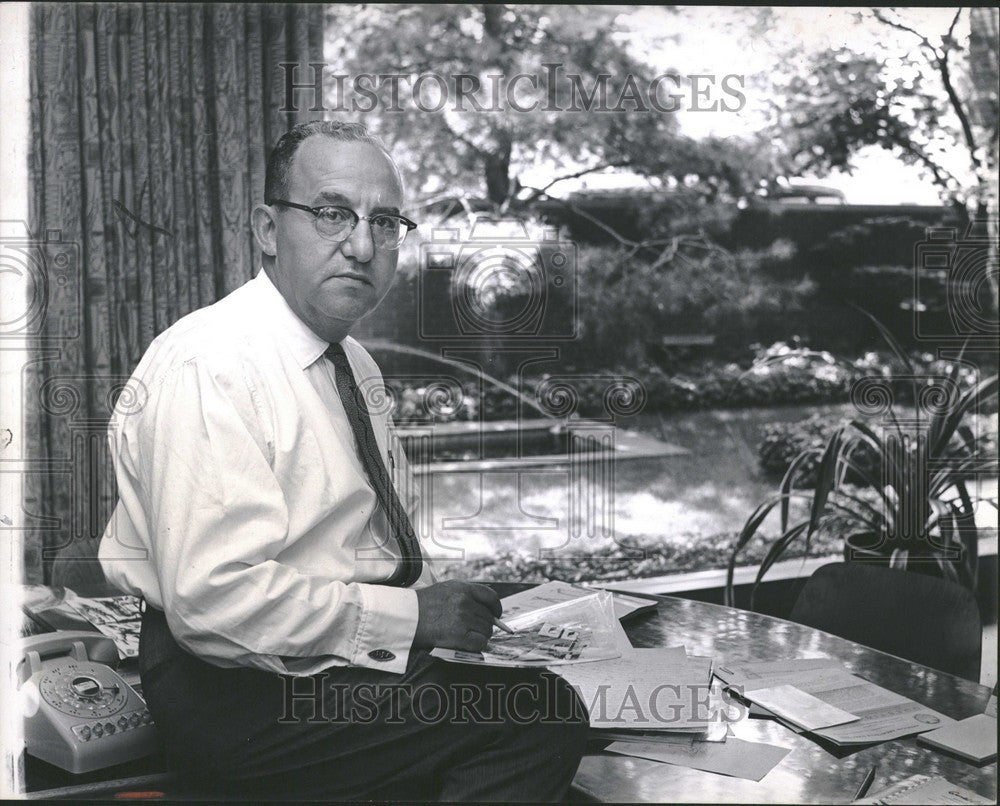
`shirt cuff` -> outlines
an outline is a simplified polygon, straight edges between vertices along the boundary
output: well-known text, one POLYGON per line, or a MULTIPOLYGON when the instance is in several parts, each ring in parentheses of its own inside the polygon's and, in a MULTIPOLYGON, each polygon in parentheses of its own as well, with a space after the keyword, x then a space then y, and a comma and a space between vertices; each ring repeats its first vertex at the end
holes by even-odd
POLYGON ((418 622, 418 602, 416 592, 412 589, 363 583, 358 586, 361 592, 362 612, 352 664, 399 674, 405 673, 418 622))

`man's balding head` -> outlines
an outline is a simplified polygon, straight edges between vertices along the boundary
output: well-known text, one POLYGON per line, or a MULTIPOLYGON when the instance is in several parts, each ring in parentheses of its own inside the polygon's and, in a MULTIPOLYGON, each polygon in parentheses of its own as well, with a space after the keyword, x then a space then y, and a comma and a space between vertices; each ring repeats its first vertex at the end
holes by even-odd
POLYGON ((326 137, 339 142, 355 142, 366 143, 384 152, 395 165, 384 143, 376 136, 370 133, 363 124, 337 121, 314 121, 297 125, 282 135, 269 155, 266 168, 264 198, 266 204, 271 204, 273 200, 288 198, 289 178, 294 158, 301 144, 310 137, 317 136, 326 137))

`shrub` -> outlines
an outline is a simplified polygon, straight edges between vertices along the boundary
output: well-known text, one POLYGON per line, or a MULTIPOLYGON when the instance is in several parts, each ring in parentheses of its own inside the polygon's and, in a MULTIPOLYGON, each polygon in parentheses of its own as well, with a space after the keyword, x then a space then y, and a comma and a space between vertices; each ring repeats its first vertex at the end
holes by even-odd
MULTIPOLYGON (((805 420, 792 424, 780 422, 766 425, 764 429, 764 436, 758 447, 758 458, 761 469, 769 475, 779 478, 784 475, 793 460, 802 452, 811 448, 821 451, 835 427, 830 425, 826 418, 815 414, 805 420)), ((802 486, 815 486, 815 470, 819 463, 819 456, 812 458, 803 465, 801 482, 802 486)))
MULTIPOLYGON (((769 475, 777 479, 784 475, 795 458, 804 451, 813 450, 816 454, 810 456, 802 463, 794 484, 796 488, 814 488, 817 481, 817 473, 823 449, 835 431, 846 424, 849 420, 831 421, 828 416, 815 414, 797 423, 773 423, 765 426, 763 439, 758 447, 758 456, 761 468, 769 475)), ((878 478, 880 470, 880 458, 867 444, 861 444, 852 458, 869 477, 878 478)), ((847 472, 847 482, 864 485, 862 476, 853 470, 847 472)))
MULTIPOLYGON (((595 549, 586 553, 574 552, 548 557, 526 552, 507 551, 494 556, 474 558, 466 563, 444 566, 442 577, 494 581, 541 582, 551 580, 575 582, 635 579, 725 567, 736 537, 735 533, 724 532, 710 535, 682 535, 666 543, 661 537, 649 535, 625 536, 613 544, 595 549)), ((786 557, 821 556, 835 553, 840 550, 840 540, 835 534, 822 533, 815 536, 808 552, 801 546, 796 546, 786 557)), ((746 549, 748 558, 760 562, 767 550, 766 537, 758 536, 746 549)))
POLYGON ((805 252, 805 256, 823 280, 829 279, 835 283, 847 271, 866 266, 878 265, 895 266, 913 266, 915 245, 925 239, 928 222, 900 216, 885 216, 866 220, 860 223, 846 226, 829 234, 805 252))
POLYGON ((681 237, 662 248, 660 255, 632 255, 620 248, 584 245, 578 247, 578 339, 561 347, 567 363, 571 367, 669 365, 673 349, 663 337, 683 335, 711 335, 715 341, 709 352, 713 356, 731 357, 744 353, 746 344, 787 335, 791 320, 802 315, 815 290, 811 282, 799 278, 785 279, 771 275, 774 268, 788 259, 788 245, 780 242, 768 250, 728 253, 698 238, 681 237))
MULTIPOLYGON (((748 368, 735 363, 710 362, 685 370, 668 371, 656 366, 632 366, 617 361, 612 369, 579 372, 559 371, 559 385, 565 385, 576 402, 569 412, 585 417, 602 417, 607 414, 609 386, 616 384, 642 396, 641 411, 665 413, 698 410, 848 402, 853 384, 862 377, 884 377, 890 382, 895 403, 913 405, 913 384, 905 378, 894 383, 887 357, 870 351, 852 362, 836 362, 825 352, 810 351, 795 343, 777 342, 766 348, 755 345, 755 358, 748 368)), ((481 384, 470 374, 443 406, 440 392, 428 380, 413 384, 387 374, 386 383, 397 403, 393 415, 398 423, 435 421, 476 420, 480 412, 488 420, 543 416, 536 407, 546 408, 546 395, 552 391, 553 374, 503 378, 510 387, 519 388, 528 402, 489 382, 481 384)), ((761 464, 767 472, 782 473, 787 455, 823 436, 822 423, 781 425, 769 430, 761 447, 761 464)), ((926 375, 944 375, 944 363, 927 354, 910 359, 926 375)), ((968 367, 959 371, 959 385, 964 389, 976 381, 978 375, 968 367)))

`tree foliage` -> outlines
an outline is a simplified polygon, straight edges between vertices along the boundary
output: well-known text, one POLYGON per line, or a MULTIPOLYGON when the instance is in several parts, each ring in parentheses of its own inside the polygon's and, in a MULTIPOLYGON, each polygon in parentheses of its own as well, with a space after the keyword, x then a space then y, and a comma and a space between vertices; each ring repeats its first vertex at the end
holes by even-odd
POLYGON ((896 153, 903 161, 920 167, 940 189, 943 197, 979 210, 988 198, 990 174, 996 170, 997 120, 973 113, 980 105, 980 81, 975 81, 969 56, 971 44, 982 45, 975 35, 961 39, 955 32, 969 10, 956 9, 946 30, 939 32, 922 31, 893 8, 876 8, 858 15, 858 22, 870 29, 889 31, 911 45, 892 53, 860 53, 845 47, 831 48, 810 55, 806 69, 779 81, 775 130, 784 144, 789 172, 811 171, 821 173, 834 169, 851 170, 851 158, 864 146, 878 146, 896 153))
MULTIPOLYGON (((748 166, 759 167, 739 148, 728 148, 724 140, 701 143, 679 135, 676 115, 650 107, 648 94, 659 73, 632 54, 616 20, 622 8, 536 5, 475 5, 337 6, 330 9, 328 55, 341 75, 394 74, 407 77, 397 82, 395 103, 392 80, 374 88, 380 103, 365 113, 348 112, 371 123, 398 153, 411 185, 424 194, 446 189, 482 194, 500 207, 518 195, 525 170, 542 165, 558 177, 576 177, 610 168, 626 169, 661 180, 674 176, 676 182, 707 180, 710 194, 726 188, 745 193, 748 166), (441 78, 423 82, 424 108, 400 99, 413 89, 415 78, 430 73, 441 78), (456 96, 457 84, 477 90, 460 103, 456 96), (435 93, 443 89, 451 96, 437 111, 435 93)), ((327 104, 337 109, 358 97, 348 80, 342 95, 327 104)), ((658 95, 662 102, 677 86, 661 80, 658 95)), ((529 195, 542 196, 551 184, 529 195)))

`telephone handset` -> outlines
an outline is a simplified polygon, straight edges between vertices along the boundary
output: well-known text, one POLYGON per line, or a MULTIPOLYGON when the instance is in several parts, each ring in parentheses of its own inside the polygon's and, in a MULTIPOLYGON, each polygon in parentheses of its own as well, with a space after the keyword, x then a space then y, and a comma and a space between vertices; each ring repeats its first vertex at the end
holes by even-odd
POLYGON ((19 690, 25 717, 25 744, 27 753, 74 773, 88 772, 139 758, 154 752, 157 746, 156 732, 142 698, 111 666, 118 667, 119 656, 113 640, 95 632, 63 631, 32 636, 22 641, 23 657, 18 669, 19 690))
POLYGON ((39 669, 41 661, 54 655, 64 655, 68 652, 79 661, 90 661, 117 668, 120 660, 119 653, 112 639, 97 632, 81 631, 59 631, 30 636, 22 641, 22 658, 19 675, 19 683, 23 683, 25 672, 29 676, 39 669))

